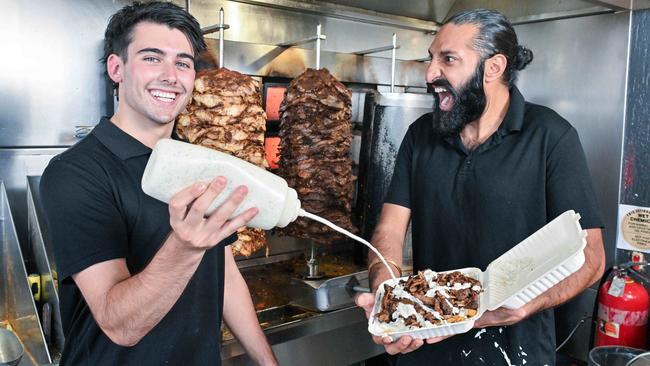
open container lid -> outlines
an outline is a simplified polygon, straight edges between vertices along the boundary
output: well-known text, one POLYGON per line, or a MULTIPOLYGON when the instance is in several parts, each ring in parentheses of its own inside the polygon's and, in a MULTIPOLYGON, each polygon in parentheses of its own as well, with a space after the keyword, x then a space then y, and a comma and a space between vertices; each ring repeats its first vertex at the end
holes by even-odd
POLYGON ((487 310, 493 310, 502 306, 512 309, 519 308, 576 271, 584 264, 585 259, 583 251, 586 245, 586 233, 579 224, 580 215, 570 209, 559 216, 495 260, 489 264, 484 274, 484 279, 487 310))

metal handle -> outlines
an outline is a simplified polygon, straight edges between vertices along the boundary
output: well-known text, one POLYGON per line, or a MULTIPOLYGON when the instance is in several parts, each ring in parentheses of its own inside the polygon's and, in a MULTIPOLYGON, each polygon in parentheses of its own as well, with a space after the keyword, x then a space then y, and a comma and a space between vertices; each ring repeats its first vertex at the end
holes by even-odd
POLYGON ((369 293, 371 292, 370 288, 366 287, 358 286, 352 286, 352 288, 351 289, 356 292, 365 293, 369 293))
POLYGON ((87 125, 79 125, 75 126, 75 131, 73 135, 76 138, 81 139, 85 137, 92 131, 95 126, 87 125))

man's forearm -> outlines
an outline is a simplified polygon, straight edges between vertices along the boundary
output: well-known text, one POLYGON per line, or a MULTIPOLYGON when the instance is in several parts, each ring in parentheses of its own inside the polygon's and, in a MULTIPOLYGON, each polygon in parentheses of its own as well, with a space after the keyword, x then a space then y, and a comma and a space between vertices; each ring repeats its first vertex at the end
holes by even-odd
MULTIPOLYGON (((397 266, 401 266, 402 260, 402 256, 403 238, 399 238, 395 235, 380 228, 374 234, 371 242, 385 258, 396 263, 397 266)), ((372 267, 369 273, 370 288, 374 293, 378 286, 384 281, 390 278, 390 274, 387 268, 380 262, 378 264, 379 259, 372 251, 369 253, 368 262, 372 267)), ((394 272, 397 277, 400 273, 394 272)), ((394 271, 397 269, 393 268, 391 269, 394 271)))
POLYGON ((205 252, 200 250, 189 250, 181 246, 174 236, 170 235, 161 248, 144 270, 115 284, 107 293, 98 313, 94 315, 99 325, 116 343, 127 346, 134 345, 152 329, 169 311, 181 295, 190 279, 195 272, 205 252))
MULTIPOLYGON (((277 365, 277 362, 265 335, 260 326, 248 288, 235 263, 231 253, 226 253, 226 270, 224 282, 224 320, 233 334, 256 364, 261 365, 277 365)), ((226 248, 227 252, 231 249, 226 248)))

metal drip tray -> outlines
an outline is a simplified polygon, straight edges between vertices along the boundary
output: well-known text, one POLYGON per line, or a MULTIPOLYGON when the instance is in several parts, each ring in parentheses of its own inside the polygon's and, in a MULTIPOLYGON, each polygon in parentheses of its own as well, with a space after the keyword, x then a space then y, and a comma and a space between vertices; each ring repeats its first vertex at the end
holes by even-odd
POLYGON ((292 278, 289 290, 291 297, 291 304, 294 305, 316 311, 330 311, 354 305, 354 295, 358 292, 366 292, 368 285, 368 274, 367 270, 327 279, 311 280, 292 278))
POLYGON ((362 286, 367 287, 367 274, 362 267, 354 264, 350 255, 322 255, 318 257, 320 269, 326 277, 316 280, 307 280, 303 278, 305 270, 306 258, 301 255, 295 257, 276 262, 241 269, 242 274, 249 288, 257 313, 279 309, 286 305, 294 305, 315 311, 327 311, 353 305, 353 294, 346 293, 346 286, 349 282, 356 286, 358 281, 362 286))

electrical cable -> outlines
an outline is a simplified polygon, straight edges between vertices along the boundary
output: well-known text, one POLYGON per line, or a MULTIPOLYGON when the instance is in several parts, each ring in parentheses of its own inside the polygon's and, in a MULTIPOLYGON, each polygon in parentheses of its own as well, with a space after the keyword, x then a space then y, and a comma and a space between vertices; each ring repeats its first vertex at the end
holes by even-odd
POLYGON ((591 316, 584 316, 586 317, 582 318, 565 339, 556 349, 556 352, 560 350, 571 338, 581 325, 584 324, 587 319, 591 319, 593 317, 591 316))

